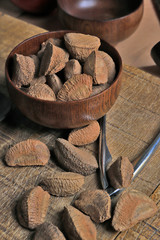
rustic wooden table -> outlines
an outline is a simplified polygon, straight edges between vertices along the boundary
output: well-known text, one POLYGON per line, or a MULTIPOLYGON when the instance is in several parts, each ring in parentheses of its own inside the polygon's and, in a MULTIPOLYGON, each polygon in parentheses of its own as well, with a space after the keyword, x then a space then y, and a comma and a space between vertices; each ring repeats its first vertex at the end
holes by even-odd
MULTIPOLYGON (((123 69, 123 80, 120 94, 115 104, 107 114, 107 142, 114 161, 119 155, 128 156, 131 161, 138 157, 152 141, 160 130, 160 79, 141 70, 124 64, 123 69)), ((30 138, 40 139, 50 147, 55 137, 64 136, 66 130, 58 130, 46 128, 38 125, 25 118, 17 109, 14 109, 6 119, 0 123, 0 203, 0 240, 26 240, 30 239, 34 232, 21 227, 17 221, 15 207, 18 200, 24 192, 37 184, 39 176, 52 168, 58 168, 52 156, 48 165, 44 167, 17 167, 13 168, 5 165, 4 158, 7 149, 13 144, 19 141, 30 138)), ((47 31, 43 29, 27 23, 16 18, 0 13, 0 91, 7 95, 4 67, 7 56, 14 46, 23 40, 33 35, 47 31)), ((117 233, 112 229, 110 221, 97 225, 97 229, 98 233, 97 240, 119 239, 144 239, 160 239, 160 216, 159 211, 155 216, 138 224, 131 229, 122 233, 117 233)), ((160 166, 159 162, 160 156, 160 147, 156 152, 139 176, 133 182, 131 187, 144 192, 154 200, 160 209, 160 166)), ((72 202, 73 197, 60 198, 52 196, 50 205, 46 220, 52 222, 61 228, 61 213, 64 206, 72 202)), ((85 177, 85 184, 83 189, 91 189, 100 188, 99 176, 98 172, 89 176, 85 177)), ((97 143, 86 146, 97 155, 97 143)))

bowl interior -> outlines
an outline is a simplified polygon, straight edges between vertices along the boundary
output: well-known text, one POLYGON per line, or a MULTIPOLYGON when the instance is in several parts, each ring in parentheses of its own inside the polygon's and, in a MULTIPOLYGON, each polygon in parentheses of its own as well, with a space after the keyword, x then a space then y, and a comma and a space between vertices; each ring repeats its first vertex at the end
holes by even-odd
POLYGON ((58 0, 58 3, 61 8, 64 11, 70 15, 81 19, 103 21, 119 18, 129 14, 134 11, 142 4, 143 0, 136 0, 132 1, 126 0, 75 0, 69 0, 71 1, 65 0, 58 0))

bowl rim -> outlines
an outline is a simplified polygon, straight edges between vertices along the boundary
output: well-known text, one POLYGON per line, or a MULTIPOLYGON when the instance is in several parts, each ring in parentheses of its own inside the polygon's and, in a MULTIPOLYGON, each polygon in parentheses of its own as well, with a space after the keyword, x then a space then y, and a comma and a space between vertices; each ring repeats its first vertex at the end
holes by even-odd
POLYGON ((60 2, 62 0, 57 0, 57 7, 67 15, 70 17, 74 18, 74 19, 82 21, 95 22, 101 23, 114 22, 121 20, 129 16, 131 16, 142 7, 144 10, 144 0, 140 0, 139 5, 138 4, 137 8, 133 9, 135 10, 131 12, 127 14, 126 14, 123 16, 116 18, 107 19, 105 20, 106 19, 98 20, 100 19, 93 20, 95 19, 84 18, 86 19, 76 16, 74 16, 74 15, 67 12, 65 10, 62 6, 60 2))
POLYGON ((78 33, 77 31, 67 30, 59 30, 57 31, 48 31, 34 35, 22 41, 14 47, 8 55, 5 64, 5 69, 6 81, 7 81, 11 84, 14 89, 22 94, 28 98, 32 99, 37 102, 40 102, 56 104, 60 105, 65 104, 67 105, 72 104, 82 103, 89 99, 95 99, 100 95, 109 89, 112 85, 116 83, 120 77, 122 73, 123 66, 122 63, 122 59, 119 53, 116 48, 106 41, 101 39, 99 40, 105 42, 111 50, 112 49, 116 54, 116 56, 118 60, 119 66, 118 65, 119 70, 113 82, 110 86, 99 93, 88 97, 83 99, 68 101, 58 101, 46 100, 34 97, 26 93, 15 85, 11 79, 9 73, 8 69, 9 63, 10 58, 12 58, 15 51, 21 46, 27 42, 31 40, 39 37, 45 35, 57 33, 78 33))

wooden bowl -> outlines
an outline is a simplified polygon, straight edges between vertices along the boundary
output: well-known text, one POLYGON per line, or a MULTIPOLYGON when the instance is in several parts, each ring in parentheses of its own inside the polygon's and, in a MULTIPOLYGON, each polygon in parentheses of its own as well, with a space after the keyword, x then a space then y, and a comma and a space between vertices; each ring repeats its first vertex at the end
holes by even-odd
POLYGON ((135 1, 123 0, 120 1, 116 0, 88 0, 90 1, 84 0, 57 0, 58 9, 59 15, 60 20, 64 26, 68 29, 75 30, 84 33, 95 35, 99 37, 104 40, 105 40, 113 45, 125 39, 131 35, 137 28, 142 18, 143 12, 143 0, 133 0, 135 1))
POLYGON ((56 5, 56 0, 11 0, 14 4, 23 10, 28 12, 31 13, 37 13, 35 14, 45 13, 51 11, 56 5))
POLYGON ((121 58, 117 50, 106 42, 101 41, 101 45, 100 49, 108 53, 113 59, 115 63, 116 67, 116 76, 113 82, 109 88, 94 96, 81 100, 64 102, 58 101, 50 101, 42 100, 32 97, 16 87, 12 81, 12 77, 13 55, 17 53, 25 55, 35 54, 40 48, 40 44, 45 41, 49 38, 63 38, 64 34, 71 31, 59 31, 55 32, 49 32, 40 34, 32 37, 24 41, 14 48, 9 55, 6 61, 5 69, 6 79, 7 84, 9 93, 11 99, 20 111, 27 117, 31 120, 41 125, 52 128, 74 128, 87 125, 93 120, 96 120, 104 116, 107 111, 112 107, 116 100, 118 96, 120 90, 122 70, 122 63, 121 58))

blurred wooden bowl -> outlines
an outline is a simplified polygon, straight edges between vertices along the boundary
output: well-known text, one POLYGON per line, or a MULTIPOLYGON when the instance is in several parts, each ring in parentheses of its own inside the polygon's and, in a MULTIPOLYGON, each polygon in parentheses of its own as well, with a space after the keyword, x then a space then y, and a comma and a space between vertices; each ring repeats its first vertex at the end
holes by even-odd
POLYGON ((63 25, 68 29, 90 34, 97 36, 113 45, 129 37, 137 28, 142 18, 143 14, 143 0, 136 0, 132 1, 126 0, 75 0, 57 0, 58 9, 59 14, 59 18, 63 25))
POLYGON ((58 31, 56 32, 49 32, 40 34, 32 37, 24 41, 14 48, 9 55, 6 61, 5 68, 6 80, 10 97, 19 110, 27 117, 31 120, 41 125, 52 128, 74 128, 87 125, 92 121, 101 118, 112 107, 116 100, 119 94, 121 82, 122 68, 122 63, 121 58, 117 50, 105 41, 101 41, 101 45, 100 49, 108 53, 113 59, 115 63, 116 67, 116 76, 113 82, 109 88, 96 95, 82 100, 74 101, 63 102, 59 101, 48 101, 39 99, 32 97, 16 87, 12 80, 12 75, 13 57, 15 53, 26 55, 36 54, 40 47, 41 43, 45 41, 49 38, 63 38, 64 34, 71 31, 58 31))
POLYGON ((23 10, 30 13, 41 14, 51 11, 56 5, 56 0, 11 0, 14 4, 23 10))
POLYGON ((155 63, 160 67, 160 41, 158 42, 152 47, 151 51, 151 55, 155 63))

